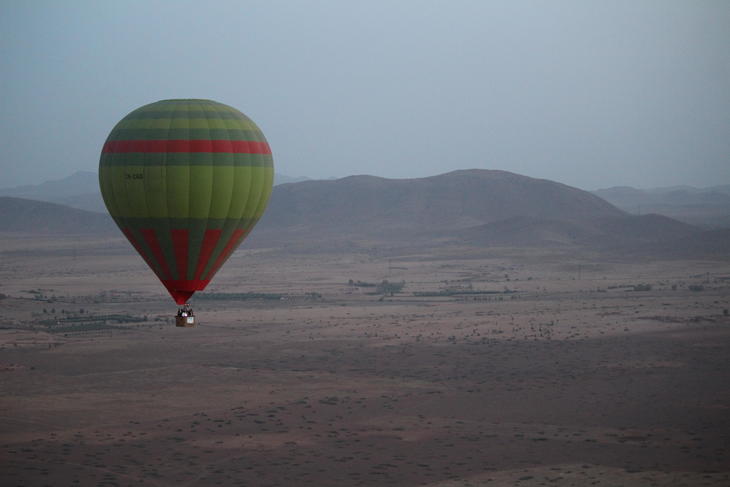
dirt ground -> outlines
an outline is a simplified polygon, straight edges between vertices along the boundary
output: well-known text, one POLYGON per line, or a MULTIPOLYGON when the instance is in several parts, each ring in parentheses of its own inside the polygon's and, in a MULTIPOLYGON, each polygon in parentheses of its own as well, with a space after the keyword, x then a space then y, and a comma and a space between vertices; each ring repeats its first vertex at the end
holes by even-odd
POLYGON ((390 485, 413 486, 727 486, 730 476, 730 261, 633 261, 573 251, 457 248, 426 250, 370 244, 348 249, 304 253, 288 249, 238 250, 203 295, 192 299, 200 326, 176 329, 171 321, 176 308, 152 274, 122 239, 53 238, 1 235, 0 242, 0 480, 1 485, 298 486, 390 485), (391 297, 373 285, 386 280, 406 285, 391 297))

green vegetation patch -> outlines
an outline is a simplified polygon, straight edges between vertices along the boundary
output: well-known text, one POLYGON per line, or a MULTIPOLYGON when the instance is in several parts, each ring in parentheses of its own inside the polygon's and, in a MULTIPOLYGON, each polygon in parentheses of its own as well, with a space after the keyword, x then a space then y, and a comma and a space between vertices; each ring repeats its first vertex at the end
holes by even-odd
POLYGON ((64 326, 57 326, 49 327, 49 332, 54 333, 62 333, 85 332, 105 330, 125 329, 125 327, 109 324, 103 321, 91 322, 81 323, 64 326))
POLYGON ((478 290, 445 289, 445 290, 434 291, 414 292, 412 295, 422 297, 438 297, 462 295, 484 295, 507 294, 512 294, 518 292, 513 290, 506 289, 502 291, 478 290))
POLYGON ((108 322, 123 323, 137 323, 147 321, 147 316, 137 316, 126 314, 109 314, 105 315, 97 315, 75 316, 48 319, 40 321, 39 324, 51 327, 55 325, 79 324, 90 323, 95 323, 99 322, 104 323, 108 322))
POLYGON ((244 300, 280 300, 284 298, 285 294, 275 293, 263 293, 250 292, 246 293, 200 293, 195 296, 195 300, 233 300, 237 301, 244 300))

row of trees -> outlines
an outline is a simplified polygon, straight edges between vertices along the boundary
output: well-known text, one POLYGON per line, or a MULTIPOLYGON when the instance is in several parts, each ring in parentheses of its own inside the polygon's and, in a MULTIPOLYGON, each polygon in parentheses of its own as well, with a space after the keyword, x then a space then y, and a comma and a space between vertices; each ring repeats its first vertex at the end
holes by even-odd
POLYGON ((372 283, 361 281, 355 281, 351 279, 348 282, 348 286, 359 287, 375 288, 375 294, 381 294, 391 296, 402 291, 406 284, 405 280, 398 282, 393 282, 385 280, 379 283, 372 283))

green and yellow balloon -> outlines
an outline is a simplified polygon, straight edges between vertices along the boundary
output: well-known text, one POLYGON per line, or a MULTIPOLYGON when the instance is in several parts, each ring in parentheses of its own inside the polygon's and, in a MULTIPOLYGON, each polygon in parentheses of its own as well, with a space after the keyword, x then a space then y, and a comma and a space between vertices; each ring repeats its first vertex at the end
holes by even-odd
POLYGON ((261 130, 244 114, 229 106, 209 100, 161 100, 144 106, 131 112, 114 127, 103 146, 99 166, 99 180, 104 201, 111 215, 124 234, 159 278, 177 303, 184 304, 195 291, 203 290, 221 266, 244 239, 263 214, 272 190, 274 171, 271 150, 261 130))

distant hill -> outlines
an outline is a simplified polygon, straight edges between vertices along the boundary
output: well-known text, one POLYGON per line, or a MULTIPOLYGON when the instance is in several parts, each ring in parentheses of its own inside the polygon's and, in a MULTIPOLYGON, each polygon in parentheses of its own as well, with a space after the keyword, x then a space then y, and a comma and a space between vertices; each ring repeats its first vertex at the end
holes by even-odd
POLYGON ((48 201, 64 205, 83 210, 104 213, 108 211, 105 205, 102 197, 100 191, 97 191, 92 193, 87 193, 68 196, 62 196, 49 198, 48 201))
POLYGON ((684 255, 683 247, 708 250, 716 254, 716 249, 723 248, 722 235, 709 235, 715 242, 710 245, 700 245, 701 229, 658 214, 631 215, 591 193, 555 182, 494 170, 463 170, 431 177, 415 179, 388 179, 370 176, 354 176, 332 181, 309 181, 275 187, 267 212, 252 237, 253 245, 289 245, 293 242, 317 242, 321 245, 364 245, 379 240, 415 245, 451 243, 482 246, 580 246, 605 251, 646 255, 659 247, 667 254, 684 255))
MULTIPOLYGON (((105 213, 107 210, 100 192, 97 172, 78 171, 69 176, 58 180, 50 180, 37 185, 27 185, 8 188, 0 188, 0 196, 8 196, 56 203, 84 210, 105 213)), ((298 178, 276 173, 274 185, 307 180, 304 176, 298 178)))
POLYGON ((42 197, 66 197, 93 192, 94 188, 98 188, 98 177, 97 173, 88 171, 77 171, 71 175, 61 179, 55 180, 51 180, 35 185, 27 185, 0 189, 0 196, 8 196, 21 197, 31 199, 39 199, 42 197))
POLYGON ((37 185, 27 185, 0 189, 0 196, 7 196, 56 203, 88 211, 107 212, 100 193, 97 173, 88 171, 78 171, 62 179, 47 181, 37 185))
POLYGON ((416 179, 388 179, 371 176, 353 176, 335 180, 304 182, 279 186, 274 189, 269 207, 260 225, 264 228, 293 229, 301 232, 334 235, 340 233, 380 236, 392 234, 436 234, 516 217, 527 217, 574 221, 583 221, 597 218, 623 216, 624 212, 590 193, 548 180, 536 179, 503 171, 485 170, 463 170, 436 176, 416 179))
POLYGON ((651 250, 654 252, 659 252, 663 255, 676 256, 685 258, 706 255, 724 256, 726 259, 730 254, 730 228, 725 229, 709 230, 689 235, 676 241, 661 242, 651 250))
POLYGON ((86 211, 57 204, 39 201, 10 197, 0 197, 0 231, 7 232, 18 232, 42 235, 117 235, 119 232, 111 217, 105 214, 86 211))
POLYGON ((306 177, 293 177, 278 173, 275 173, 274 183, 275 187, 277 185, 289 183, 300 182, 310 180, 306 177))
POLYGON ((720 185, 714 186, 707 188, 706 189, 713 192, 717 192, 724 193, 730 195, 730 184, 726 185, 720 185))
MULTIPOLYGON (((332 247, 362 247, 378 242, 424 247, 447 244, 479 246, 512 246, 516 247, 577 246, 629 255, 648 256, 696 256, 709 253, 720 256, 730 245, 730 235, 724 231, 705 232, 694 226, 657 214, 631 215, 591 193, 555 182, 494 170, 463 170, 431 177, 414 179, 388 179, 370 176, 353 176, 337 180, 311 181, 283 184, 275 187, 266 213, 248 241, 247 246, 301 247, 310 249, 332 247)), ((0 226, 3 230, 44 234, 119 234, 107 213, 94 213, 50 203, 0 196, 0 226)))
POLYGON ((656 213, 671 217, 684 222, 711 228, 730 228, 730 185, 707 188, 697 188, 689 186, 678 186, 663 188, 639 189, 623 186, 596 190, 593 193, 629 213, 636 214, 656 213))

